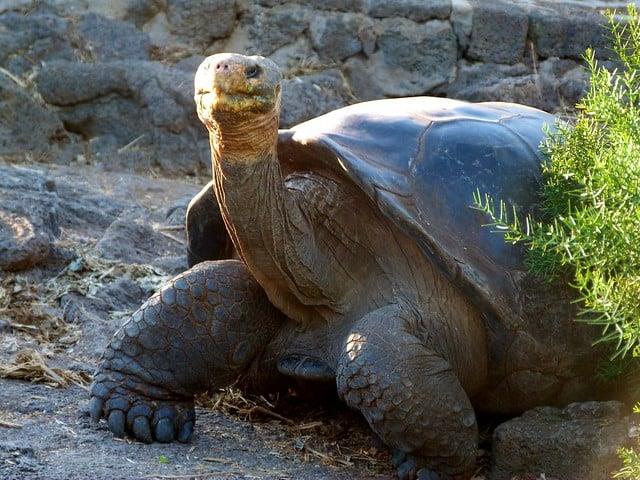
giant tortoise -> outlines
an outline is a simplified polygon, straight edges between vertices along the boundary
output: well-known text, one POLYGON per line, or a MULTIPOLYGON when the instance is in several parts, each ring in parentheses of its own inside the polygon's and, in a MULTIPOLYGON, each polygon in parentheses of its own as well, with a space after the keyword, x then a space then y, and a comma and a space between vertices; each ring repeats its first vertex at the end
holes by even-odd
MULTIPOLYGON (((533 108, 507 103, 468 103, 449 99, 424 97, 371 101, 342 108, 286 130, 278 130, 281 75, 274 63, 262 57, 220 53, 204 60, 195 77, 195 93, 198 115, 210 133, 215 197, 238 259, 205 261, 173 279, 145 303, 114 336, 95 375, 90 408, 94 420, 104 416, 116 437, 128 434, 144 442, 189 441, 194 429, 193 394, 236 383, 243 388, 266 392, 294 382, 298 385, 332 383, 341 399, 361 413, 380 438, 396 451, 399 478, 468 478, 475 465, 478 437, 476 412, 516 414, 532 407, 594 398, 600 395, 595 377, 600 355, 592 346, 594 330, 575 321, 576 307, 568 287, 543 281, 527 273, 524 248, 509 244, 489 227, 483 213, 470 207, 477 189, 516 206, 523 215, 537 210, 544 125, 553 128, 555 117, 533 108)), ((229 249, 223 240, 201 238, 213 233, 218 207, 206 188, 190 207, 191 259, 210 259, 229 249)))

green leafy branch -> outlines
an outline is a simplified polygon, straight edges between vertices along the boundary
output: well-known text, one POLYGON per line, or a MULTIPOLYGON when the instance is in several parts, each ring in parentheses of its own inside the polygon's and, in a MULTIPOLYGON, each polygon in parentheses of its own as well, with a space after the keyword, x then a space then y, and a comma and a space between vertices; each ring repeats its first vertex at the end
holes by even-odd
POLYGON ((527 266, 532 272, 550 280, 567 277, 578 293, 581 306, 581 320, 602 327, 602 342, 614 342, 618 357, 631 353, 640 354, 640 72, 640 18, 634 5, 629 5, 627 22, 619 23, 612 13, 608 14, 613 47, 622 68, 612 73, 597 62, 593 51, 588 50, 584 57, 591 77, 589 90, 578 106, 575 124, 558 123, 553 131, 549 131, 542 147, 543 153, 541 203, 535 219, 529 216, 521 220, 516 209, 479 191, 474 193, 474 206, 489 216, 491 226, 504 234, 505 241, 527 245, 527 266))

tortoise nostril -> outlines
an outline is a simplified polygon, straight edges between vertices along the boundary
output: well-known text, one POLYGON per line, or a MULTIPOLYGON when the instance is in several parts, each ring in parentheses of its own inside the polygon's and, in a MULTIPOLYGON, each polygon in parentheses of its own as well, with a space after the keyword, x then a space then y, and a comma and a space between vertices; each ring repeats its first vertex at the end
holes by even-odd
POLYGON ((225 62, 221 62, 216 65, 216 69, 217 71, 222 70, 229 70, 229 64, 225 62))

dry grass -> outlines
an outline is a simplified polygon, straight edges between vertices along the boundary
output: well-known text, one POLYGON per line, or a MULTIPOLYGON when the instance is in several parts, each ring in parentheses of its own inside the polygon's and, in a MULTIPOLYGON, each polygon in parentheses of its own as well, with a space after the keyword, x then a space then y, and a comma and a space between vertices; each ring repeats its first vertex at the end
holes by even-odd
POLYGON ((228 388, 211 395, 202 395, 197 398, 197 405, 205 409, 214 410, 229 416, 252 422, 257 430, 261 430, 278 438, 273 444, 274 449, 284 456, 297 455, 304 461, 318 460, 327 465, 345 467, 356 467, 367 475, 389 473, 391 469, 390 454, 386 448, 378 448, 372 445, 372 436, 369 428, 350 411, 342 410, 337 412, 305 403, 295 397, 295 391, 284 397, 276 396, 270 397, 246 395, 235 388, 228 388))
MULTIPOLYGON (((119 262, 107 260, 86 253, 78 255, 76 259, 55 276, 47 280, 35 281, 24 275, 8 275, 0 281, 0 319, 6 319, 13 330, 29 335, 42 344, 52 345, 56 348, 64 348, 76 342, 80 334, 77 326, 66 323, 60 318, 59 301, 64 295, 73 292, 91 298, 110 281, 127 276, 140 284, 143 289, 155 290, 168 280, 168 275, 147 265, 125 264, 119 262)), ((115 312, 117 316, 123 312, 115 312)))
POLYGON ((65 387, 74 384, 85 388, 91 380, 86 373, 80 372, 74 372, 58 368, 52 368, 47 365, 42 355, 34 349, 24 349, 17 353, 10 364, 0 364, 0 377, 14 379, 24 380, 46 384, 53 387, 65 387))
MULTIPOLYGON (((110 281, 126 276, 138 282, 143 288, 154 290, 166 281, 169 276, 149 266, 143 265, 133 265, 107 260, 86 253, 81 254, 54 277, 48 279, 36 280, 22 274, 7 274, 0 282, 0 320, 4 320, 15 334, 31 346, 35 344, 37 348, 23 348, 7 363, 0 363, 0 377, 18 379, 44 383, 56 387, 65 387, 71 384, 86 386, 90 380, 88 374, 48 367, 45 353, 62 351, 74 344, 80 339, 82 332, 78 325, 66 323, 63 319, 59 303, 63 296, 72 292, 91 298, 110 281)), ((112 317, 128 316, 131 312, 111 312, 112 317)))
POLYGON ((61 319, 54 308, 55 300, 42 285, 28 280, 25 276, 17 275, 9 275, 0 281, 0 319, 4 319, 13 331, 27 335, 41 344, 46 344, 55 348, 63 348, 76 342, 79 337, 80 333, 77 327, 66 323, 61 319))

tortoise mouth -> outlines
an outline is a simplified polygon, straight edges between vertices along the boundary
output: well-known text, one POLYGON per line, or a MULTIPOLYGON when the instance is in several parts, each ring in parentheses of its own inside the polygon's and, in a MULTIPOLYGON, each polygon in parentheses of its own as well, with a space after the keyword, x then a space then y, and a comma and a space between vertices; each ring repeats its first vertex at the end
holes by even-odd
POLYGON ((279 85, 273 94, 268 94, 258 91, 251 92, 241 91, 226 91, 218 87, 208 90, 200 90, 195 95, 197 104, 202 108, 212 113, 220 112, 231 113, 251 112, 258 113, 265 113, 273 110, 276 106, 276 100, 279 95, 279 85))

